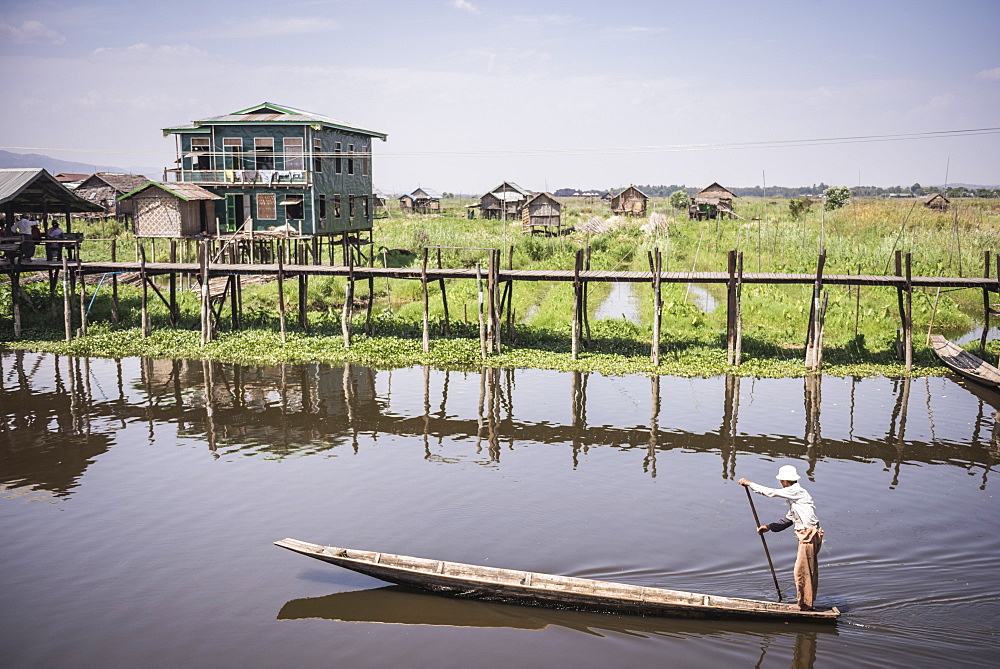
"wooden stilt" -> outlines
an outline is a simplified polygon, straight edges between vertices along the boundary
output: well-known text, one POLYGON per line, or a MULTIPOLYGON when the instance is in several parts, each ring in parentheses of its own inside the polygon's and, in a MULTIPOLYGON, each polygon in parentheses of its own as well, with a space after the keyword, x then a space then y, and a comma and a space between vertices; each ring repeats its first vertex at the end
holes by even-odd
MULTIPOLYGON (((372 315, 375 298, 374 291, 374 277, 370 275, 367 280, 368 290, 368 302, 366 307, 365 326, 366 334, 370 336, 373 334, 372 315)), ((370 253, 368 261, 368 267, 374 267, 374 253, 370 253)))
MULTIPOLYGON (((985 286, 982 291, 984 314, 984 319, 982 332, 979 344, 979 357, 985 360, 985 346, 987 339, 990 326, 990 321, 991 311, 989 301, 989 289, 985 286)), ((991 255, 990 251, 984 251, 984 278, 990 278, 990 273, 991 255)))
MULTIPOLYGON (((450 334, 450 318, 448 301, 446 291, 446 284, 444 278, 438 280, 441 293, 443 310, 443 320, 441 326, 441 334, 446 336, 450 334)), ((437 268, 442 270, 442 262, 441 249, 437 248, 437 268)))
POLYGON ((662 256, 659 248, 655 248, 653 255, 653 265, 654 267, 652 279, 654 303, 654 308, 653 329, 651 347, 651 360, 653 365, 658 366, 660 363, 660 346, 662 315, 662 293, 661 289, 662 273, 662 256))
POLYGON ((88 319, 86 299, 86 291, 85 276, 82 267, 82 263, 78 252, 77 257, 77 270, 80 287, 80 332, 81 336, 86 336, 88 327, 88 319))
MULTIPOLYGON (((904 356, 902 348, 902 343, 898 332, 905 331, 905 323, 906 319, 903 294, 905 289, 902 285, 897 285, 897 303, 900 320, 900 327, 897 331, 896 353, 898 359, 902 360, 904 356)), ((896 250, 894 254, 894 263, 895 275, 902 280, 903 271, 902 270, 902 250, 896 250)))
POLYGON ((488 357, 486 330, 483 310, 484 306, 483 281, 480 262, 476 264, 476 272, 478 292, 478 306, 477 310, 479 329, 479 334, 481 353, 482 358, 485 359, 488 357))
POLYGON ((280 335, 282 343, 287 342, 286 311, 286 307, 284 289, 284 280, 285 276, 284 267, 284 262, 283 243, 279 241, 277 254, 278 276, 279 312, 280 335))
POLYGON ((496 349, 495 313, 496 305, 496 297, 494 281, 495 275, 495 254, 491 248, 488 256, 487 275, 487 281, 486 285, 487 295, 487 317, 486 332, 488 349, 492 354, 496 349))
POLYGON ((70 273, 68 269, 68 261, 65 254, 62 259, 62 273, 64 313, 65 341, 70 342, 72 338, 72 318, 70 286, 70 273))
POLYGON ((424 246, 421 267, 421 279, 423 303, 422 307, 422 349, 424 353, 429 353, 429 340, 430 336, 429 329, 429 294, 427 280, 428 249, 424 246))
POLYGON ((581 286, 579 277, 583 264, 583 249, 576 251, 575 258, 573 286, 573 316, 571 332, 571 355, 573 360, 577 360, 579 355, 581 328, 580 312, 581 304, 581 286))
MULTIPOLYGON (((174 272, 170 272, 168 276, 170 322, 171 327, 176 328, 179 324, 179 311, 177 303, 177 274, 174 272)), ((169 260, 172 264, 177 262, 177 244, 176 239, 171 239, 169 247, 169 260)))
MULTIPOLYGON (((298 277, 298 314, 299 326, 302 331, 308 331, 308 315, 307 311, 308 305, 308 273, 300 273, 298 277)), ((297 244, 297 262, 300 266, 305 264, 307 247, 297 244)))
POLYGON ((348 275, 346 279, 345 290, 345 299, 341 314, 342 322, 342 336, 345 347, 350 347, 352 343, 352 334, 351 327, 353 319, 354 285, 354 254, 347 251, 346 236, 345 234, 344 252, 344 259, 348 269, 348 275))
POLYGON ((822 319, 821 311, 825 302, 822 295, 823 281, 823 273, 826 257, 826 250, 822 249, 818 261, 811 302, 806 345, 805 365, 808 370, 816 370, 820 365, 822 344, 820 332, 822 319))
POLYGON ((20 277, 21 269, 20 258, 11 261, 10 275, 11 279, 12 316, 15 338, 20 338, 22 334, 21 309, 20 307, 21 299, 20 277))
POLYGON ((150 336, 150 323, 148 309, 148 278, 146 270, 146 255, 144 246, 140 246, 140 269, 141 293, 141 334, 144 339, 150 336))
POLYGON ((736 277, 737 251, 733 249, 728 252, 728 271, 729 277, 727 283, 727 364, 731 365, 735 364, 736 315, 736 277))
MULTIPOLYGON (((581 313, 583 320, 585 335, 585 344, 588 349, 592 346, 591 330, 589 320, 589 293, 588 282, 584 281, 582 291, 582 308, 581 313)), ((585 271, 591 271, 591 248, 589 243, 586 248, 585 263, 585 271)))

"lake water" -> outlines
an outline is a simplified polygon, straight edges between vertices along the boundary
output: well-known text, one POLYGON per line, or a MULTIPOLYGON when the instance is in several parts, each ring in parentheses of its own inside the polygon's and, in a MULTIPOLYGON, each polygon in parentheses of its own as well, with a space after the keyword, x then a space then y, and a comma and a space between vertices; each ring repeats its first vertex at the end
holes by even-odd
MULTIPOLYGON (((0 664, 5 667, 189 666, 528 667, 756 666, 760 667, 995 666, 1000 646, 1000 500, 994 467, 1000 458, 999 398, 947 378, 775 380, 614 377, 529 370, 459 372, 310 365, 255 368, 187 361, 81 359, 29 353, 0 354, 0 594, 0 664), (774 587, 739 476, 771 485, 779 465, 796 464, 816 502, 827 535, 820 558, 820 602, 845 612, 838 625, 639 618, 461 601, 407 591, 272 546, 284 536, 326 544, 732 596, 775 599, 774 587)), ((785 597, 793 597, 794 536, 766 535, 785 597)), ((784 503, 755 496, 764 522, 783 516, 784 503)))

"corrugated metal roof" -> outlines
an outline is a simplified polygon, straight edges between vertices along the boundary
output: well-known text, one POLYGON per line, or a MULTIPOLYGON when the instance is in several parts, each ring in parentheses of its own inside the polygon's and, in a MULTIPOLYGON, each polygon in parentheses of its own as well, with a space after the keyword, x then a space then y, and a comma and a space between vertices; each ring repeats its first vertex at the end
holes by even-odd
POLYGON ((164 133, 191 131, 199 126, 237 123, 286 124, 317 124, 351 131, 385 140, 388 135, 379 132, 370 130, 323 115, 273 103, 264 102, 247 109, 195 121, 190 125, 177 126, 163 129, 164 133))
MULTIPOLYGON (((0 204, 11 202, 15 208, 22 208, 34 211, 41 211, 44 206, 52 207, 56 205, 69 206, 71 211, 103 211, 102 207, 79 197, 42 168, 6 168, 0 170, 0 204)), ((56 213, 54 209, 49 210, 56 213)))
POLYGON ((86 192, 92 188, 100 188, 105 186, 109 186, 120 193, 128 193, 150 182, 150 179, 142 175, 121 174, 98 172, 84 180, 77 188, 78 192, 86 192))

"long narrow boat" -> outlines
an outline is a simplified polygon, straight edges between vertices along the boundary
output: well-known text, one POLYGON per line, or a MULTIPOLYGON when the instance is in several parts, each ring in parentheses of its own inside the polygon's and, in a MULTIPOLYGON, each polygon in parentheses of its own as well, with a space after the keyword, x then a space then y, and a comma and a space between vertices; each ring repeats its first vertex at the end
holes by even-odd
POLYGON ((943 364, 958 374, 974 382, 991 389, 1000 390, 1000 369, 971 354, 941 335, 931 335, 931 342, 934 352, 943 364))
POLYGON ((534 606, 572 609, 645 616, 674 616, 704 618, 739 618, 789 620, 837 621, 841 613, 836 607, 801 611, 794 605, 749 599, 723 597, 628 584, 474 565, 385 553, 326 546, 286 538, 275 542, 277 546, 385 581, 449 596, 534 606))

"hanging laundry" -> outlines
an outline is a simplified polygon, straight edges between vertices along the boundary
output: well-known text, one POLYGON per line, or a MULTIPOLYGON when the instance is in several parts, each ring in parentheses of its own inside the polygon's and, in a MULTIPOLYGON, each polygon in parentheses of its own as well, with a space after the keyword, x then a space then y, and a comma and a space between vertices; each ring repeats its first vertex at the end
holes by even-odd
POLYGON ((224 170, 224 180, 227 182, 233 182, 235 177, 234 170, 224 170))
POLYGON ((259 172, 262 182, 266 185, 271 185, 275 174, 275 170, 260 170, 259 172))
POLYGON ((244 170, 243 175, 245 183, 255 183, 257 176, 257 171, 253 170, 244 170))

